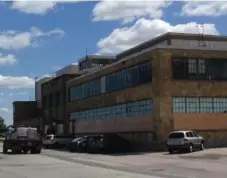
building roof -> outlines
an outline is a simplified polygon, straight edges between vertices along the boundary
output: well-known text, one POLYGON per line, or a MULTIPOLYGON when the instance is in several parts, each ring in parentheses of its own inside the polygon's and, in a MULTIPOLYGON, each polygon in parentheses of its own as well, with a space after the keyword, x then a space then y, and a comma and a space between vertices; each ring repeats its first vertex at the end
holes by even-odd
POLYGON ((36 101, 13 101, 13 104, 20 103, 36 103, 36 101))
MULTIPOLYGON (((156 37, 152 39, 134 47, 118 54, 116 55, 117 62, 111 64, 106 66, 104 66, 98 70, 88 73, 74 79, 69 80, 68 83, 73 82, 73 81, 88 75, 93 75, 101 70, 105 68, 108 68, 118 63, 122 62, 123 59, 127 60, 129 59, 124 59, 127 57, 133 54, 138 53, 145 49, 147 49, 166 40, 175 39, 195 40, 199 40, 201 38, 201 34, 200 37, 198 34, 180 33, 174 33, 170 32, 156 37)), ((211 35, 203 35, 203 40, 210 41, 227 41, 227 36, 211 35)))
MULTIPOLYGON (((161 42, 170 39, 183 39, 200 40, 198 39, 202 36, 197 34, 183 33, 178 33, 170 32, 156 37, 150 40, 136 46, 122 52, 118 54, 117 54, 116 58, 119 60, 127 56, 133 54, 131 53, 135 53, 139 52, 144 49, 148 48, 161 42)), ((213 35, 203 35, 203 40, 212 41, 227 41, 227 36, 213 35)))
POLYGON ((107 59, 105 60, 112 59, 116 59, 116 56, 110 56, 96 55, 87 55, 78 60, 78 63, 86 59, 107 59))
POLYGON ((75 76, 76 77, 82 75, 79 73, 73 73, 71 74, 63 74, 59 76, 55 77, 54 77, 50 80, 49 80, 44 83, 42 83, 42 85, 46 85, 50 83, 51 82, 55 81, 61 78, 64 78, 66 76, 75 76))

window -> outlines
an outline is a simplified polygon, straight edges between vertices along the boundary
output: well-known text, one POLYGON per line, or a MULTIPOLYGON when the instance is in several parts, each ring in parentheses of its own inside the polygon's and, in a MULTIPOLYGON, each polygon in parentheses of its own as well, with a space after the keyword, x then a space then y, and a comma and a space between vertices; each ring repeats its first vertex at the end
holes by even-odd
POLYGON ((132 87, 140 84, 144 84, 152 81, 152 70, 151 61, 149 61, 124 69, 110 75, 106 76, 106 92, 111 92, 119 90, 126 88, 132 87))
POLYGON ((184 133, 180 132, 172 132, 174 133, 170 133, 169 138, 170 139, 175 139, 184 138, 184 133))
POLYGON ((97 95, 101 93, 101 78, 97 78, 99 79, 92 80, 88 82, 84 83, 83 84, 72 87, 69 90, 69 98, 70 100, 68 101, 72 101, 80 99, 85 98, 91 97, 97 95))
POLYGON ((173 112, 176 113, 227 113, 227 97, 173 97, 173 112))
POLYGON ((111 118, 117 119, 118 118, 137 117, 146 115, 151 113, 152 111, 152 100, 150 99, 146 100, 143 100, 127 103, 120 104, 112 106, 102 108, 98 108, 90 109, 84 111, 76 112, 70 114, 70 119, 83 120, 83 121, 88 120, 99 120, 111 118))
POLYGON ((200 113, 213 113, 213 102, 211 97, 203 97, 205 98, 200 98, 200 113))
POLYGON ((186 107, 187 113, 198 113, 199 111, 199 98, 193 97, 188 97, 190 98, 186 98, 186 107))
POLYGON ((227 109, 227 98, 214 98, 213 101, 213 109, 214 113, 226 113, 227 109))
POLYGON ((192 58, 179 57, 175 57, 173 58, 172 59, 172 67, 173 79, 190 80, 227 80, 227 60, 221 59, 212 59, 192 58))
POLYGON ((58 92, 53 93, 55 94, 55 105, 58 106, 62 104, 61 98, 62 100, 61 93, 59 90, 58 92))
POLYGON ((206 74, 206 64, 204 59, 198 59, 198 73, 201 74, 206 74))
POLYGON ((197 72, 197 63, 196 59, 188 59, 188 73, 192 74, 196 74, 197 72))
POLYGON ((86 82, 86 83, 71 87, 69 90, 69 101, 73 101, 76 100, 90 97, 98 95, 102 93, 105 93, 117 91, 122 89, 137 86, 135 85, 145 84, 152 81, 152 65, 151 61, 147 61, 137 65, 127 68, 105 76, 105 84, 103 81, 101 84, 101 78, 86 82), (105 91, 101 90, 101 86, 106 89, 105 90, 105 91))
POLYGON ((193 136, 195 137, 199 137, 199 136, 196 132, 192 132, 193 136))
POLYGON ((181 97, 174 97, 173 100, 173 107, 174 113, 185 113, 186 111, 186 105, 185 98, 181 97))
POLYGON ((172 61, 172 65, 173 79, 187 79, 188 77, 187 72, 188 74, 188 67, 187 60, 183 59, 173 59, 172 61))

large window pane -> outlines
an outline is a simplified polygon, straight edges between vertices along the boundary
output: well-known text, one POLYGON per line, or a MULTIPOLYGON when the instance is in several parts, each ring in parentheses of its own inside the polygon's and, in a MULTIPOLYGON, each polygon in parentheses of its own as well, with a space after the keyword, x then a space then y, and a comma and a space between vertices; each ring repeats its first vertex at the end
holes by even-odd
POLYGON ((199 98, 197 97, 198 98, 194 97, 188 97, 190 98, 186 98, 186 109, 187 113, 199 113, 199 106, 200 108, 199 102, 199 98))
POLYGON ((196 59, 188 59, 188 72, 191 74, 196 74, 197 72, 197 68, 196 59))
POLYGON ((213 109, 212 98, 210 97, 201 97, 200 100, 200 113, 213 113, 213 109))
POLYGON ((116 105, 100 108, 96 108, 78 112, 76 112, 70 114, 74 116, 69 118, 73 120, 75 119, 79 121, 83 120, 84 121, 89 120, 106 119, 110 118, 117 119, 123 119, 126 117, 138 117, 149 114, 152 112, 152 100, 150 99, 146 100, 144 100, 126 103, 116 105))
POLYGON ((183 97, 173 97, 173 112, 176 113, 186 113, 186 99, 183 97))

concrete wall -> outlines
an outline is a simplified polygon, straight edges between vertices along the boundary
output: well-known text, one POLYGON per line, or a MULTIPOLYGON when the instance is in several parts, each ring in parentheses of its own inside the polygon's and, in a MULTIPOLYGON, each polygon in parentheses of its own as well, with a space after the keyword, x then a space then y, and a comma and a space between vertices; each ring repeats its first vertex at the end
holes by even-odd
POLYGON ((40 108, 42 107, 42 101, 41 103, 42 98, 41 89, 41 85, 46 82, 54 78, 52 77, 45 77, 41 79, 35 83, 35 99, 37 102, 37 107, 40 108))
POLYGON ((78 74, 70 74, 68 75, 63 75, 55 78, 47 82, 42 85, 42 96, 48 96, 52 93, 60 91, 62 100, 61 98, 62 103, 58 106, 54 106, 46 108, 43 108, 43 114, 42 112, 43 122, 43 131, 44 129, 44 125, 52 125, 54 121, 57 124, 62 124, 64 125, 63 130, 64 128, 64 132, 66 132, 66 128, 68 128, 68 119, 66 109, 67 98, 66 91, 66 81, 78 76, 78 74))

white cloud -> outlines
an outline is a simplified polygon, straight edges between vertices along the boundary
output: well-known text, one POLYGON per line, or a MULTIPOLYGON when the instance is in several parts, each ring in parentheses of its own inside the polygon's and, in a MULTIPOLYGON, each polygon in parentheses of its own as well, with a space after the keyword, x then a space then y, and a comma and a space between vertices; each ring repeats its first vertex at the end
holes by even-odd
POLYGON ((206 2, 200 1, 191 1, 184 4, 181 11, 181 15, 188 16, 217 16, 226 15, 227 13, 227 2, 225 1, 216 1, 218 2, 212 1, 204 1, 206 2))
MULTIPOLYGON (((113 30, 111 34, 105 38, 101 39, 97 44, 100 53, 117 53, 130 48, 137 45, 141 43, 149 40, 159 35, 163 34, 167 32, 175 32, 194 33, 198 33, 196 26, 196 22, 192 22, 184 24, 172 25, 169 23, 165 21, 158 19, 149 20, 144 18, 140 18, 134 25, 129 27, 119 28, 113 30)), ((204 34, 219 34, 215 26, 215 24, 203 24, 204 26, 204 34)))
POLYGON ((55 29, 45 32, 44 32, 39 29, 35 27, 32 27, 30 31, 24 32, 20 32, 11 30, 7 31, 0 32, 0 49, 9 50, 17 50, 25 48, 33 45, 37 45, 36 40, 41 37, 47 37, 49 36, 56 35, 61 37, 66 33, 60 29, 55 29))
POLYGON ((32 14, 38 14, 43 15, 52 10, 56 7, 57 2, 55 1, 14 1, 12 4, 11 8, 19 10, 25 13, 32 14))
POLYGON ((47 77, 53 77, 49 74, 46 74, 41 77, 39 78, 41 79, 47 77))
POLYGON ((28 95, 28 92, 18 92, 14 93, 9 93, 7 94, 11 97, 12 96, 19 96, 28 95))
POLYGON ((96 5, 93 10, 93 20, 96 21, 120 20, 122 20, 126 22, 132 21, 143 16, 148 16, 154 18, 158 18, 162 17, 163 13, 163 9, 168 7, 171 3, 171 1, 161 0, 159 1, 102 1, 96 4, 96 5))
POLYGON ((0 87, 7 87, 11 89, 24 88, 32 88, 34 87, 34 83, 35 83, 33 78, 26 76, 6 76, 0 75, 0 87))
POLYGON ((11 65, 16 63, 17 61, 15 56, 11 54, 5 55, 4 56, 1 52, 0 55, 0 66, 7 65, 11 65))
POLYGON ((0 108, 0 113, 3 113, 1 112, 6 113, 10 110, 6 108, 0 108))

